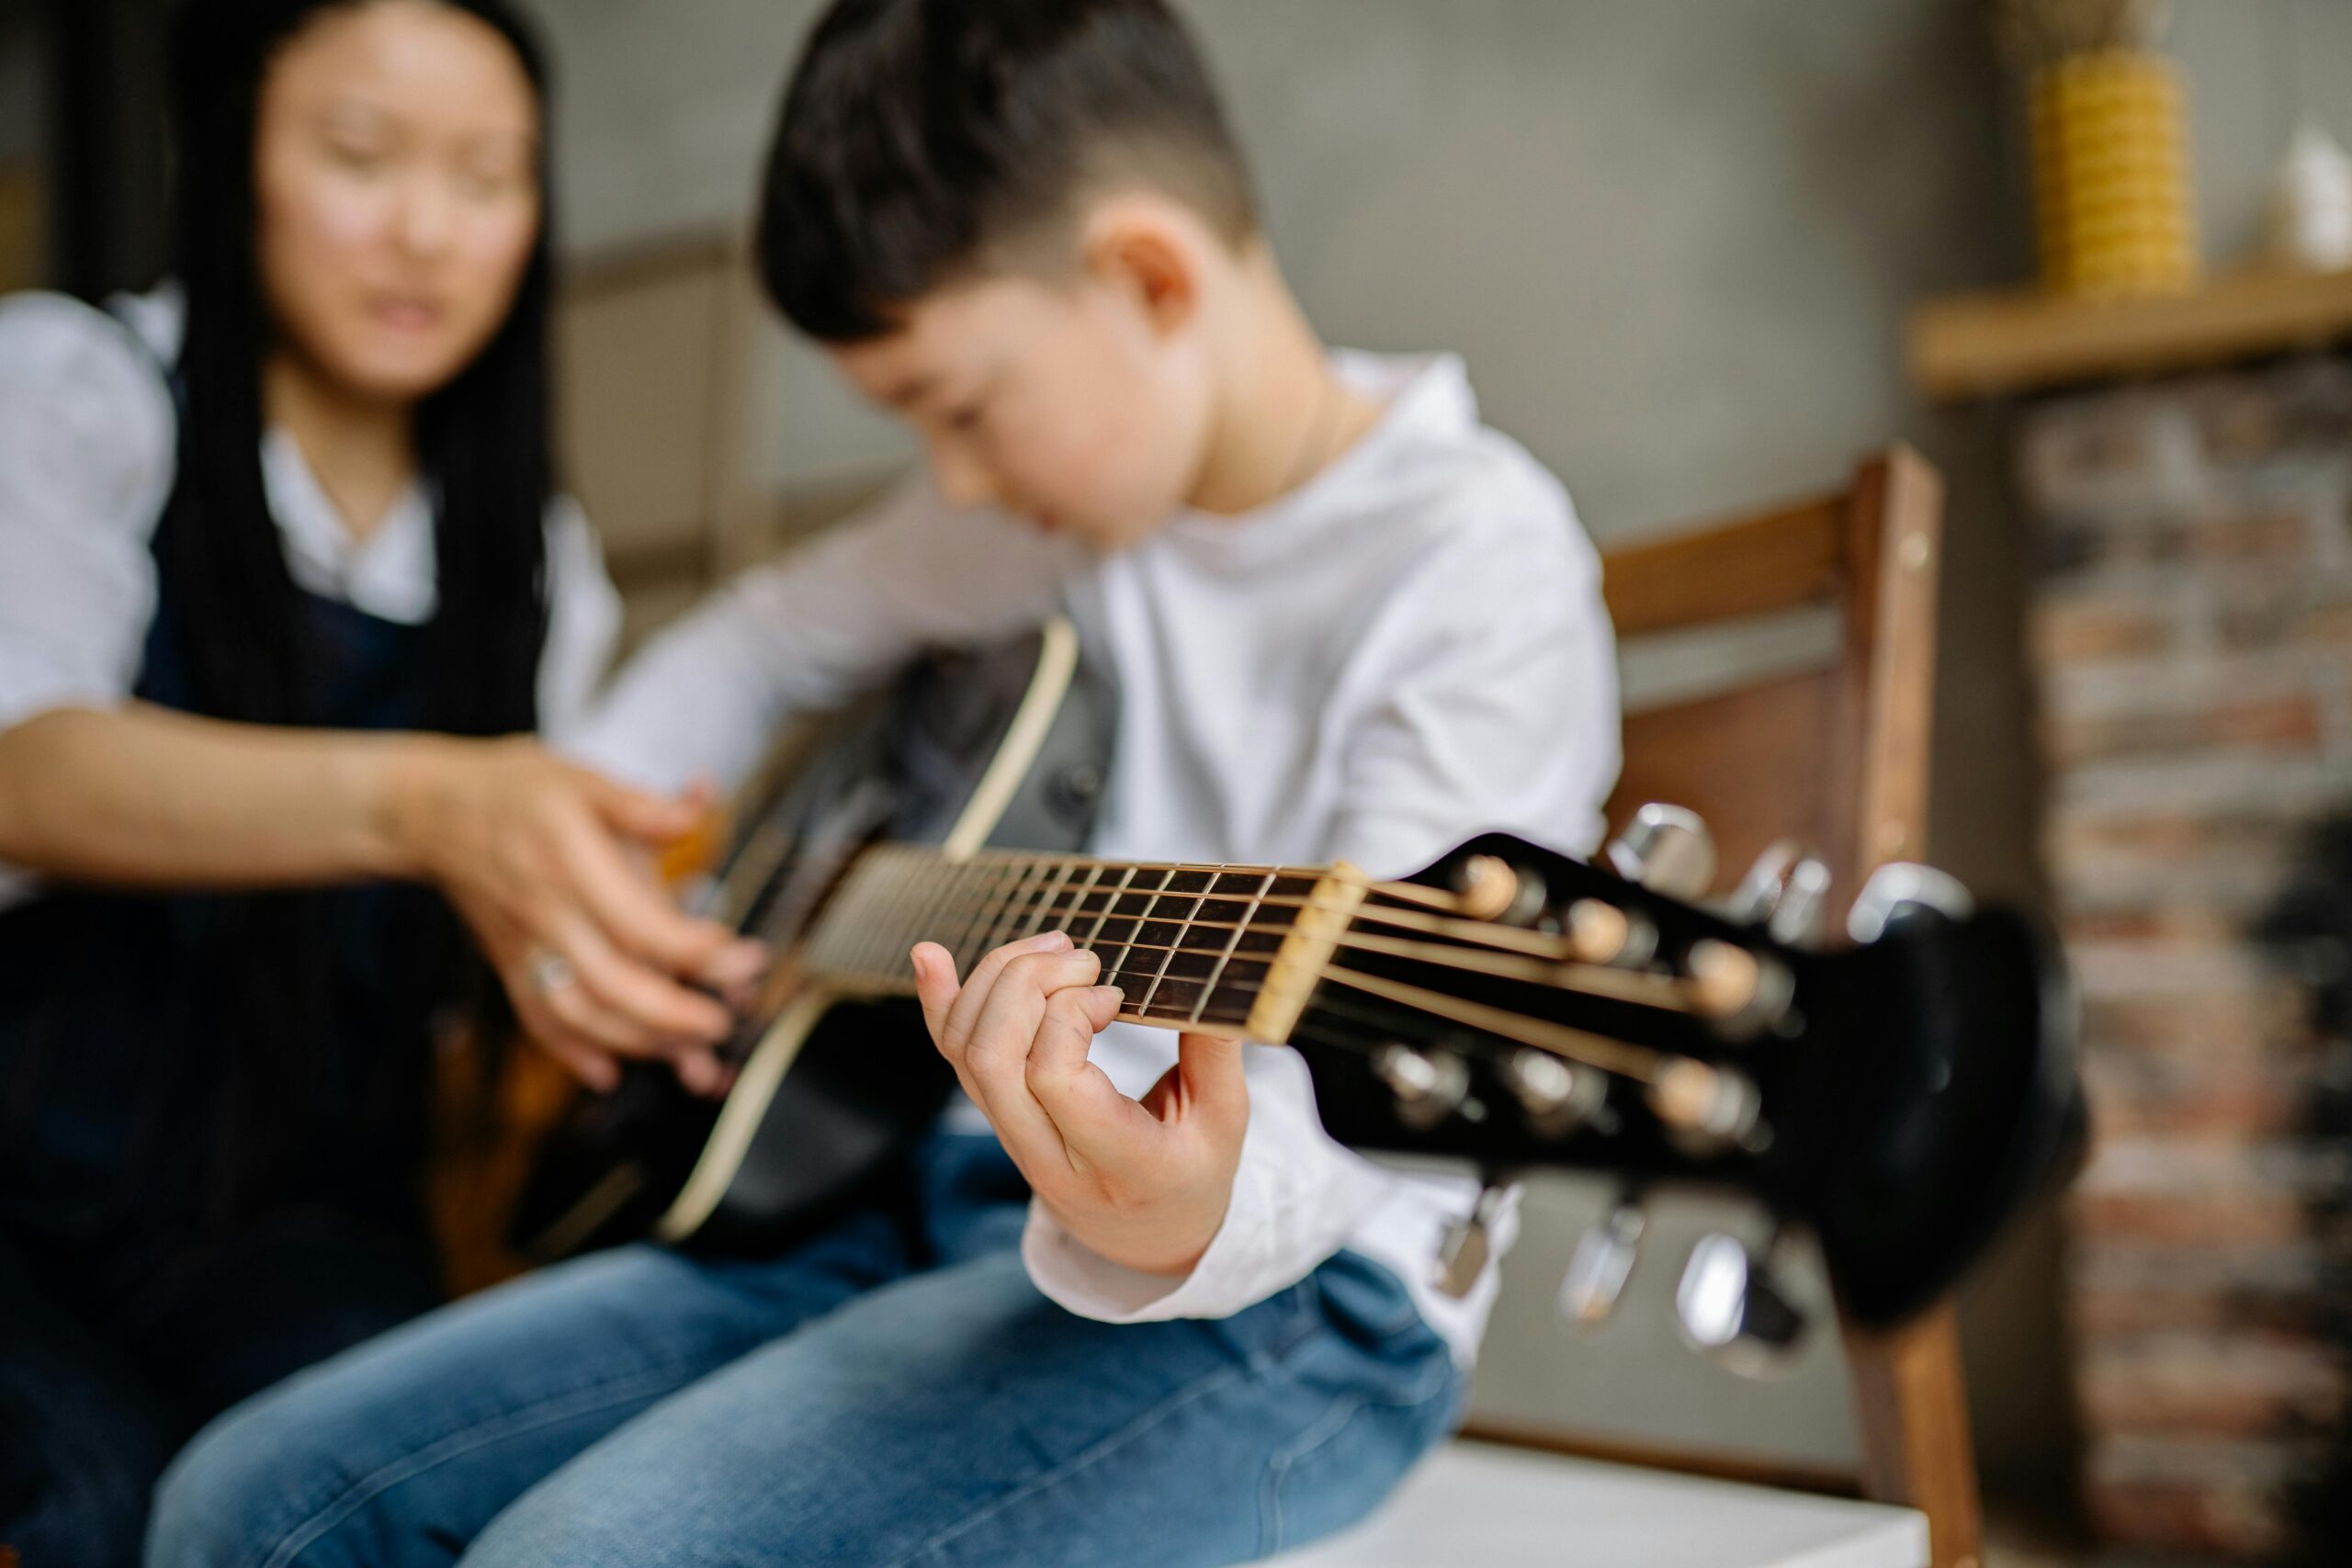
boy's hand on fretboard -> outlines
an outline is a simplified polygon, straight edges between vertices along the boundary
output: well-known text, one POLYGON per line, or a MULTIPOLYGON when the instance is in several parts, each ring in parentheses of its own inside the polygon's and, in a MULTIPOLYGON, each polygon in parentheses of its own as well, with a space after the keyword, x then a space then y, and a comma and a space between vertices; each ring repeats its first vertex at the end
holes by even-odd
POLYGON ((1127 1098, 1088 1056, 1093 1037, 1115 1019, 1123 998, 1117 988, 1096 986, 1100 964, 1062 932, 1052 932, 991 952, 960 985, 949 953, 927 942, 912 950, 918 991, 931 1035, 1040 1199, 1068 1231, 1102 1258, 1143 1272, 1177 1276, 1191 1271, 1223 1224, 1250 1114, 1239 1042, 1209 1035, 1183 1034, 1177 1064, 1139 1100, 1127 1098))

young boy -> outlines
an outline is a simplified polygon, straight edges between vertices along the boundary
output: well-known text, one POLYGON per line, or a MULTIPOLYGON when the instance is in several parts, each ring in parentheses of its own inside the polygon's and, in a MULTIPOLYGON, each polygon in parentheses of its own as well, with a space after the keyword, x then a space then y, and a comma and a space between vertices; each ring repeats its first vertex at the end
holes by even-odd
MULTIPOLYGON (((1196 54, 1160 0, 840 0, 818 26, 787 96, 768 175, 760 254, 771 293, 865 394, 908 418, 927 445, 928 472, 863 519, 738 585, 658 642, 622 680, 579 750, 605 770, 655 788, 741 776, 779 717, 885 680, 922 644, 1012 632, 1066 609, 1120 687, 1119 748, 1094 850, 1108 858, 1314 863, 1345 856, 1378 875, 1409 871, 1485 826, 1587 848, 1617 761, 1613 664, 1594 558, 1558 486, 1514 445, 1480 426, 1459 364, 1327 354, 1306 324, 1258 228, 1244 170, 1196 54)), ((1054 933, 993 954, 960 983, 941 948, 916 950, 925 1016, 969 1095, 914 1156, 902 1193, 776 1259, 712 1263, 646 1247, 591 1258, 444 1311, 246 1404, 200 1437, 163 1489, 153 1562, 763 1562, 1218 1563, 1261 1557, 1363 1515, 1453 1420, 1494 1281, 1453 1301, 1428 1283, 1442 1226, 1468 1205, 1467 1184, 1385 1173, 1322 1134, 1302 1065, 1285 1053, 1116 1027, 1092 959, 1054 933)))

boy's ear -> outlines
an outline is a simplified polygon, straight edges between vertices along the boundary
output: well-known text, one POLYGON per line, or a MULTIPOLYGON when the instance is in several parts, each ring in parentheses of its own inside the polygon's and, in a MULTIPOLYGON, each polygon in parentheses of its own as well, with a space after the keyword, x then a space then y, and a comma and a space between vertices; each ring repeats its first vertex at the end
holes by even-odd
POLYGON ((1203 283, 1203 258, 1198 253, 1194 236, 1170 221, 1152 205, 1112 206, 1098 213, 1086 236, 1086 266, 1097 280, 1132 298, 1159 333, 1172 333, 1190 322, 1200 309, 1203 283))

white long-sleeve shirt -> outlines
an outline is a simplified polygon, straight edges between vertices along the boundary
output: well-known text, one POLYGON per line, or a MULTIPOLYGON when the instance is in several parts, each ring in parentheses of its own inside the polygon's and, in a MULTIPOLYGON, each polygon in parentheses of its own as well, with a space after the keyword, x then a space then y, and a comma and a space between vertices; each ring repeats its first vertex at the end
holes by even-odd
MULTIPOLYGON (((163 367, 176 358, 182 322, 177 293, 170 288, 116 301, 121 321, 64 296, 29 291, 0 298, 0 732, 53 708, 113 708, 132 694, 159 592, 152 540, 177 472, 177 415, 163 367)), ((268 431, 259 452, 266 498, 294 582, 306 591, 401 625, 423 625, 438 604, 433 502, 424 484, 413 481, 364 538, 351 533, 288 434, 268 431)), ((555 733, 583 712, 617 642, 621 607, 585 517, 569 498, 555 499, 544 515, 550 617, 538 671, 537 697, 542 729, 555 733)), ((0 862, 0 908, 33 896, 35 879, 0 862)))
MULTIPOLYGON (((1014 633, 1061 609, 1115 676, 1120 696, 1116 753, 1092 852, 1110 859, 1312 865, 1344 857, 1375 876, 1411 873, 1477 830, 1503 828, 1574 852, 1590 848, 1620 761, 1614 656, 1594 554, 1559 484, 1511 441, 1483 426, 1458 361, 1336 357, 1350 383, 1387 404, 1380 423, 1340 458, 1293 494, 1245 517, 1179 514, 1131 549, 1102 557, 996 513, 951 510, 921 481, 777 564, 754 570, 646 649, 574 740, 576 754, 620 776, 657 787, 743 777, 779 719, 883 682, 922 645, 1014 633)), ((1040 1290, 1071 1311, 1109 1322, 1229 1314, 1297 1280, 1343 1246, 1391 1267, 1464 1363, 1472 1357, 1495 1291, 1493 1268, 1464 1300, 1445 1297, 1430 1281, 1443 1226, 1474 1201, 1471 1182, 1394 1173, 1341 1148, 1321 1131, 1304 1064, 1288 1051, 1247 1052, 1251 1113, 1229 1209, 1211 1247, 1182 1281, 1132 1271, 1096 1256, 1035 1204, 1023 1242, 1025 1263, 1040 1290)), ((1125 1092, 1140 1095, 1174 1060, 1171 1034, 1116 1024, 1095 1043, 1094 1056, 1125 1092)))

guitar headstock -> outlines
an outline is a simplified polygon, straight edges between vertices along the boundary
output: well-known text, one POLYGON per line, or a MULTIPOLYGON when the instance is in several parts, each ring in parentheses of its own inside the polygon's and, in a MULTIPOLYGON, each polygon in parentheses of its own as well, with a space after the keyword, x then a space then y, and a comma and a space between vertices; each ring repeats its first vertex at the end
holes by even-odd
MULTIPOLYGON (((1856 899, 1841 941, 1825 942, 1830 886, 1821 861, 1777 845, 1726 899, 1702 901, 1714 875, 1714 851, 1698 819, 1671 807, 1645 807, 1601 868, 1498 834, 1472 840, 1411 880, 1369 890, 1291 1033, 1314 1072, 1321 1116, 1337 1139, 1364 1148, 1464 1156, 1498 1179, 1524 1169, 1577 1168, 1621 1173, 1630 1197, 1580 1245, 1562 1301, 1572 1321, 1604 1317, 1640 1246, 1639 1185, 1653 1180, 1695 1181, 1750 1193, 1777 1219, 1815 1232, 1840 1302, 1860 1323, 1891 1324, 1937 1300, 2046 1182, 2081 1134, 2070 989, 2048 941, 2015 913, 1976 910, 1951 879, 1918 865, 1881 867, 1856 899)), ((1711 1236, 1690 1258, 1677 1299, 1689 1336, 1735 1357, 1790 1340, 1799 1329, 1765 1259, 1732 1236, 1711 1236)))

